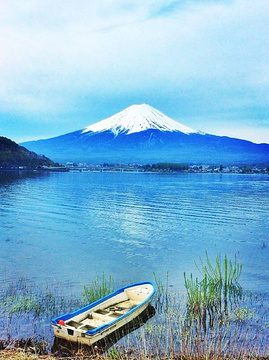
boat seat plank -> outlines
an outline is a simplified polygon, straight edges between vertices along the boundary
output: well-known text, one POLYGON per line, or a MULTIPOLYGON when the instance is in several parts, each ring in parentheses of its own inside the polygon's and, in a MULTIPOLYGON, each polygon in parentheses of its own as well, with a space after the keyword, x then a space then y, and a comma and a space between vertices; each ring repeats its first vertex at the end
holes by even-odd
POLYGON ((121 307, 126 309, 129 310, 138 305, 140 302, 135 301, 131 300, 127 300, 122 302, 121 302, 117 304, 117 307, 121 307))
POLYGON ((89 325, 95 327, 101 326, 102 325, 106 323, 107 322, 99 318, 88 318, 84 319, 81 323, 83 325, 89 325))
POLYGON ((106 323, 113 321, 116 318, 122 315, 122 313, 110 312, 107 314, 106 315, 94 312, 92 312, 91 315, 92 318, 97 320, 101 320, 106 323))

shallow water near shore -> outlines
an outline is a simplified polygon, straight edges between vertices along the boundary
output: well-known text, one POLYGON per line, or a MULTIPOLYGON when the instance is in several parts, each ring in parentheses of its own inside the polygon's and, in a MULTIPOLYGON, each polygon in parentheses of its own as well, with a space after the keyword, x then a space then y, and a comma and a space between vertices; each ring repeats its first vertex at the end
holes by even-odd
POLYGON ((71 173, 0 173, 0 219, 1 223, 0 246, 0 282, 3 287, 21 277, 40 284, 56 284, 65 292, 78 290, 103 272, 114 277, 116 287, 132 282, 154 279, 153 272, 163 281, 168 271, 170 284, 179 291, 183 290, 183 272, 198 274, 195 264, 207 252, 213 259, 218 253, 232 257, 236 254, 238 261, 243 264, 241 282, 244 288, 261 293, 269 293, 269 177, 265 175, 211 174, 162 174, 69 172, 71 173))

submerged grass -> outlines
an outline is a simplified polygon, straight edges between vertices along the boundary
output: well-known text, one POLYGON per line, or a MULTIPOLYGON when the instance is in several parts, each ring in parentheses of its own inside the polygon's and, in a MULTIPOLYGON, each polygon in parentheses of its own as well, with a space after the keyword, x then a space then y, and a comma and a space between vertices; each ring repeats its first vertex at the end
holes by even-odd
MULTIPOLYGON (((188 278, 184 273, 186 295, 176 293, 169 285, 169 278, 167 272, 164 283, 154 275, 157 290, 157 294, 153 301, 153 305, 156 313, 143 326, 124 336, 120 333, 116 343, 103 354, 97 350, 94 356, 99 358, 120 359, 134 358, 139 359, 229 359, 257 359, 262 357, 269 358, 269 316, 268 305, 263 304, 263 299, 243 291, 239 283, 242 268, 235 258, 232 262, 225 256, 222 260, 219 254, 213 263, 206 254, 205 260, 200 259, 199 268, 202 276, 201 280, 194 278, 191 274, 188 278)), ((0 338, 5 338, 5 346, 15 345, 15 339, 22 336, 34 339, 31 346, 37 353, 39 348, 44 353, 51 351, 52 331, 50 325, 50 320, 53 316, 71 311, 99 298, 114 290, 114 279, 103 274, 84 287, 81 296, 70 296, 66 297, 54 289, 47 287, 41 289, 23 279, 8 287, 0 296, 1 320, 3 324, 0 329, 1 334, 0 338)), ((70 359, 79 359, 78 353, 72 352, 70 359)))
POLYGON ((165 279, 165 283, 159 278, 157 276, 155 272, 153 274, 156 288, 155 305, 157 311, 160 312, 165 311, 165 309, 168 305, 169 307, 169 274, 167 271, 165 279))
POLYGON ((111 276, 107 277, 103 273, 101 278, 96 277, 90 285, 84 286, 82 293, 74 295, 61 291, 61 287, 49 287, 51 286, 40 287, 24 278, 20 278, 17 282, 9 284, 0 294, 0 339, 6 339, 10 342, 15 342, 23 336, 26 338, 34 339, 38 342, 43 341, 49 344, 52 338, 52 333, 50 324, 51 318, 62 313, 70 312, 75 310, 106 295, 114 290, 114 281, 111 276))
POLYGON ((206 252, 206 258, 204 262, 200 257, 200 266, 197 266, 199 271, 202 276, 202 279, 194 278, 191 273, 188 279, 186 273, 184 273, 184 282, 187 293, 187 299, 188 317, 198 319, 203 326, 204 331, 207 331, 208 326, 213 327, 215 322, 220 322, 225 320, 228 316, 232 309, 239 301, 242 296, 242 288, 239 283, 239 281, 242 269, 242 265, 237 262, 236 255, 233 261, 228 259, 225 254, 223 262, 219 253, 215 259, 215 263, 211 262, 206 252))

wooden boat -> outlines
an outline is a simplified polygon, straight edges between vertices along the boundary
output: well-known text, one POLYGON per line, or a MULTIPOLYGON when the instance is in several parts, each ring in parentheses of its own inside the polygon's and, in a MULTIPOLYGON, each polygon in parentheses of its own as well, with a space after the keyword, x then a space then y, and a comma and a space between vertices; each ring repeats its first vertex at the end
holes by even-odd
POLYGON ((80 343, 86 345, 91 345, 109 335, 135 318, 143 312, 148 306, 156 291, 153 283, 149 282, 142 282, 133 284, 123 287, 104 297, 74 312, 53 318, 51 322, 54 329, 54 333, 55 337, 64 339, 68 341, 80 343))

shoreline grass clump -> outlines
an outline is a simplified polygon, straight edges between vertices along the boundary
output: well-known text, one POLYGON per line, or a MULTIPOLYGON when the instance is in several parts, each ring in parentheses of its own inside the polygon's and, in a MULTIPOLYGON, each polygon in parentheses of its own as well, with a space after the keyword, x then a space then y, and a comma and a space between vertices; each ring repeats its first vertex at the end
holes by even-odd
POLYGON ((187 306, 189 317, 198 319, 206 332, 208 324, 211 328, 215 321, 225 321, 232 307, 237 304, 242 296, 242 288, 239 281, 242 270, 242 265, 237 262, 236 255, 233 261, 228 259, 225 254, 223 262, 219 253, 216 257, 215 263, 211 262, 206 252, 206 258, 204 262, 200 257, 200 266, 196 265, 203 279, 194 278, 191 273, 189 279, 184 271, 184 282, 187 294, 187 306))
POLYGON ((83 290, 82 295, 86 300, 89 303, 93 302, 109 294, 114 291, 114 279, 110 276, 107 278, 103 272, 101 280, 98 275, 92 282, 92 283, 88 285, 83 287, 83 290))

